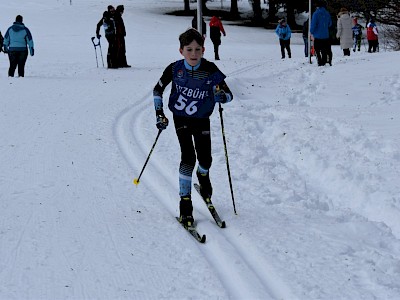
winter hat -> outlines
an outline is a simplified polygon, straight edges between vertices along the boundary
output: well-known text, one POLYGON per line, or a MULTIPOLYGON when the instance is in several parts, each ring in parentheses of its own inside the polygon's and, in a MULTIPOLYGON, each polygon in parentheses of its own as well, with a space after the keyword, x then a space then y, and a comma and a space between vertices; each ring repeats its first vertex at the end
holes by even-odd
POLYGON ((23 22, 23 17, 21 15, 17 15, 15 21, 21 23, 23 22))
POLYGON ((121 13, 124 12, 124 5, 119 5, 116 7, 116 11, 121 13))

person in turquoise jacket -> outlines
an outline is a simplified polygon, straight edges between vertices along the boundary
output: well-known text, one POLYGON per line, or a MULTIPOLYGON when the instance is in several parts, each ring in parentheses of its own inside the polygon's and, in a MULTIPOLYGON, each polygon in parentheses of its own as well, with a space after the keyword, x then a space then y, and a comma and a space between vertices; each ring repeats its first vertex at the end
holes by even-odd
POLYGON ((314 40, 314 46, 317 56, 318 66, 324 66, 328 61, 331 66, 332 60, 332 54, 330 42, 330 38, 329 29, 332 25, 332 20, 330 14, 326 8, 327 5, 325 0, 318 0, 316 3, 317 9, 313 14, 311 19, 311 23, 310 32, 314 40))
POLYGON ((291 30, 289 26, 286 22, 286 20, 282 19, 279 23, 275 31, 275 32, 279 39, 281 50, 282 57, 280 58, 284 59, 285 57, 285 49, 287 50, 288 56, 290 59, 291 57, 290 40, 291 36, 291 30))
POLYGON ((12 26, 8 28, 4 37, 4 52, 8 53, 10 64, 8 72, 8 76, 13 77, 16 70, 18 66, 18 73, 19 77, 24 77, 24 73, 25 65, 28 55, 28 46, 31 57, 34 55, 34 45, 32 36, 30 31, 23 23, 23 17, 19 14, 12 26))

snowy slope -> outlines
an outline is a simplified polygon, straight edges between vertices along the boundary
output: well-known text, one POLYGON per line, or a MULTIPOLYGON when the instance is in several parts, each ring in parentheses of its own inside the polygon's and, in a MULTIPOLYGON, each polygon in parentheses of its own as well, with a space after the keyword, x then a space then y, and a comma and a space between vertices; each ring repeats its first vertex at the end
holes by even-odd
MULTIPOLYGON (((218 110, 212 115, 213 165, 211 171, 215 206, 228 224, 226 230, 216 227, 200 198, 193 194, 198 230, 207 235, 207 243, 201 246, 191 238, 174 219, 178 212, 178 180, 179 148, 172 125, 162 133, 139 185, 135 187, 131 182, 139 173, 157 134, 151 91, 165 67, 179 57, 177 36, 189 26, 191 18, 166 16, 162 12, 182 8, 182 1, 131 0, 122 2, 125 6, 124 18, 127 29, 127 58, 133 69, 111 70, 97 67, 91 38, 103 11, 109 3, 104 1, 47 0, 29 1, 17 0, 1 4, 0 28, 3 34, 19 13, 35 38, 35 56, 28 58, 25 78, 7 78, 8 58, 0 55, 0 266, 0 299, 398 299, 400 295, 400 150, 400 77, 398 53, 384 52, 369 54, 364 50, 345 59, 338 47, 334 46, 333 66, 320 68, 305 61, 301 35, 296 33, 292 39, 293 59, 281 60, 276 37, 271 30, 224 25, 228 35, 223 38, 218 65, 226 75, 235 98, 223 111, 238 216, 234 214, 227 176, 218 110)), ((212 43, 207 39, 205 58, 213 60, 212 43)), ((241 9, 246 9, 249 2, 240 0, 241 9)), ((102 39, 103 56, 108 44, 102 39)), ((220 0, 209 4, 220 8, 220 0)))

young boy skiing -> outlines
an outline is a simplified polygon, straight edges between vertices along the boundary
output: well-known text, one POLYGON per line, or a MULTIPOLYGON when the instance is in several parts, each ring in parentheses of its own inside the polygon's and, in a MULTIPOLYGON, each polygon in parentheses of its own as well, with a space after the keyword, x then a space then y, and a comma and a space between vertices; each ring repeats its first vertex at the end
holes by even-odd
POLYGON ((156 125, 159 130, 165 130, 169 122, 163 111, 163 93, 167 85, 172 82, 168 106, 172 113, 176 132, 181 150, 181 160, 179 168, 180 222, 188 227, 193 226, 193 209, 191 197, 192 174, 195 167, 197 154, 198 166, 196 173, 199 181, 201 195, 205 198, 211 198, 212 192, 212 187, 209 176, 209 171, 212 162, 210 128, 210 118, 216 102, 225 103, 230 102, 234 97, 224 80, 226 76, 222 73, 214 63, 208 61, 202 57, 205 50, 203 38, 197 30, 190 28, 179 36, 180 46, 179 51, 184 58, 170 64, 164 71, 153 91, 156 114, 156 125))

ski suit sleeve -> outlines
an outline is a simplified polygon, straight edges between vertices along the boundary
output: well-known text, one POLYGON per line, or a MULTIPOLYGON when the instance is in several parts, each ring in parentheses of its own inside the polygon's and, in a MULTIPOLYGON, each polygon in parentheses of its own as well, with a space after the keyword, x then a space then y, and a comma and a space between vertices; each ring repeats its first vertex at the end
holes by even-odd
POLYGON ((100 32, 100 29, 103 23, 103 19, 105 18, 101 18, 99 22, 97 23, 96 30, 96 37, 98 37, 100 32))
POLYGON ((155 86, 153 90, 154 108, 155 106, 156 113, 157 115, 161 113, 163 113, 163 93, 167 85, 172 81, 173 73, 173 63, 171 63, 164 71, 161 77, 155 86))
POLYGON ((29 48, 30 54, 32 57, 34 54, 34 44, 32 35, 30 31, 27 27, 25 27, 26 35, 27 33, 26 38, 27 44, 29 48))
POLYGON ((226 80, 223 80, 217 85, 213 88, 214 94, 214 98, 215 102, 227 103, 233 100, 233 95, 225 81, 226 80))
POLYGON ((225 37, 226 35, 226 33, 224 29, 223 25, 221 21, 219 21, 219 27, 221 32, 222 32, 225 37))
POLYGON ((280 37, 280 30, 279 25, 278 25, 275 30, 275 32, 278 37, 279 39, 280 37))

